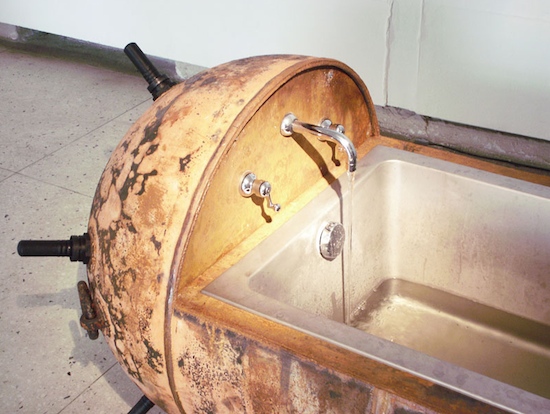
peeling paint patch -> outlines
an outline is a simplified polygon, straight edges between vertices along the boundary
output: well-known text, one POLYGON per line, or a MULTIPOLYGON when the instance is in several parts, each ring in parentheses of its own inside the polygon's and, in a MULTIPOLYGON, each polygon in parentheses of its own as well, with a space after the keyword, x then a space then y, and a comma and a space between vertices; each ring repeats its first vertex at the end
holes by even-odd
POLYGON ((189 154, 184 157, 179 159, 180 167, 180 172, 185 172, 186 168, 189 164, 191 161, 191 154, 189 154))
POLYGON ((214 134, 211 135, 210 138, 212 141, 217 142, 221 133, 221 129, 217 129, 214 134))
POLYGON ((149 147, 146 152, 146 155, 152 155, 158 148, 159 144, 154 144, 149 147))
POLYGON ((155 169, 148 173, 141 174, 137 172, 140 164, 136 164, 134 163, 131 168, 131 171, 126 181, 121 189, 119 193, 121 201, 125 201, 130 193, 134 188, 135 186, 139 186, 139 189, 136 193, 136 195, 140 195, 144 194, 147 180, 151 177, 158 175, 158 171, 155 169))
POLYGON ((325 75, 326 79, 326 82, 329 86, 332 81, 334 77, 334 70, 330 69, 325 75))
POLYGON ((162 243, 156 239, 155 235, 152 235, 150 240, 153 244, 158 255, 159 254, 160 256, 160 250, 162 246, 162 243))
POLYGON ((200 86, 206 86, 216 82, 218 80, 216 76, 209 76, 209 77, 203 80, 200 86))
POLYGON ((155 349, 148 340, 144 338, 143 343, 147 350, 147 362, 150 367, 159 374, 163 374, 163 369, 162 356, 161 352, 155 349))

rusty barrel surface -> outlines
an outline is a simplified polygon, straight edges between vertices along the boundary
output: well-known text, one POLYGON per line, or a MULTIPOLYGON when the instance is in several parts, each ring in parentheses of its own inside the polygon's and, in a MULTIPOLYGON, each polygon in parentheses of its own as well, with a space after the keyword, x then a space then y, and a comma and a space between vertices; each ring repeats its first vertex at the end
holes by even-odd
POLYGON ((88 276, 96 310, 104 321, 103 334, 116 357, 128 374, 149 398, 169 413, 181 412, 191 398, 184 379, 178 377, 174 355, 182 347, 173 314, 185 311, 184 292, 187 286, 230 251, 263 228, 274 229, 298 209, 311 188, 326 186, 346 169, 345 156, 331 146, 310 137, 283 138, 278 130, 285 113, 292 112, 304 121, 315 122, 327 118, 346 127, 346 133, 357 146, 379 132, 374 109, 365 85, 349 67, 335 60, 296 56, 263 56, 235 61, 205 71, 175 86, 161 96, 127 133, 113 153, 99 182, 93 202, 88 231, 91 237, 92 259, 88 266, 88 276), (252 171, 258 176, 271 182, 275 201, 283 206, 281 213, 274 213, 266 207, 264 200, 252 200, 241 196, 237 190, 244 171, 252 171))

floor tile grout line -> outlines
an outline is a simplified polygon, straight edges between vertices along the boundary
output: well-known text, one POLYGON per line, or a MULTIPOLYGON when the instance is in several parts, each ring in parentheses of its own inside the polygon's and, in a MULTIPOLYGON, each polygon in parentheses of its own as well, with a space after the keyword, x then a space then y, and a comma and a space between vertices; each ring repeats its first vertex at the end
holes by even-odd
POLYGON ((118 365, 118 362, 114 362, 113 365, 112 365, 87 386, 79 393, 64 407, 56 414, 60 414, 64 411, 87 391, 98 381, 103 377, 112 369, 117 365, 118 365))
MULTIPOLYGON (((14 172, 24 175, 22 173, 25 169, 29 168, 42 161, 52 156, 58 152, 70 146, 99 130, 107 125, 123 116, 125 114, 133 110, 148 101, 148 99, 137 104, 123 112, 111 119, 107 121, 87 132, 77 138, 54 150, 46 154, 40 158, 27 165, 20 169, 14 172)), ((7 171, 12 171, 11 169, 7 171)))
POLYGON ((49 185, 63 190, 68 191, 74 194, 83 196, 88 198, 92 200, 94 196, 77 191, 60 185, 56 184, 31 176, 25 174, 21 172, 17 172, 13 174, 9 177, 19 176, 35 181, 39 183, 49 185))
POLYGON ((73 194, 80 195, 90 199, 92 201, 94 196, 92 195, 83 193, 79 191, 56 184, 25 174, 24 170, 54 154, 58 151, 84 138, 111 122, 121 117, 125 114, 135 109, 149 100, 149 98, 137 104, 103 124, 92 130, 68 144, 58 149, 17 171, 13 171, 8 169, 2 168, 2 169, 11 173, 6 177, 0 180, 0 183, 17 176, 24 177, 39 183, 49 185, 69 192, 73 194))
POLYGON ((1 183, 10 178, 14 176, 12 175, 18 174, 16 173, 18 172, 3 168, 1 169, 8 172, 8 175, 5 177, 1 179, 0 178, 0 183, 1 183))

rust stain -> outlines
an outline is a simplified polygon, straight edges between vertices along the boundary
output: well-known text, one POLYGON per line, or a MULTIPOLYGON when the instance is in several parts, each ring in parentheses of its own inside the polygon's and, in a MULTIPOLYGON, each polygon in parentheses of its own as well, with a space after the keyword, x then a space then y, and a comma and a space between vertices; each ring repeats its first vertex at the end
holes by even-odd
MULTIPOLYGON (((165 372, 164 355, 155 343, 150 327, 153 311, 147 299, 158 297, 158 289, 163 279, 162 274, 151 279, 154 283, 148 283, 145 291, 136 290, 136 286, 142 286, 147 275, 142 270, 152 266, 153 256, 138 253, 139 245, 136 241, 148 232, 147 228, 156 220, 163 221, 162 210, 163 191, 154 184, 149 185, 160 173, 152 159, 157 156, 161 142, 159 131, 165 115, 174 102, 164 105, 159 105, 140 131, 134 127, 123 140, 111 158, 100 181, 92 207, 91 224, 95 223, 98 260, 101 264, 103 277, 94 277, 95 289, 103 314, 108 315, 108 325, 104 331, 115 354, 130 377, 149 388, 154 380, 153 372, 161 376, 165 372), (142 217, 134 215, 138 201, 150 213, 142 217)), ((149 233, 150 250, 160 257, 163 245, 162 230, 158 233, 149 233)), ((164 394, 159 388, 157 401, 166 401, 164 394)))
POLYGON ((226 329, 221 329, 187 314, 179 314, 180 322, 178 330, 184 347, 176 362, 181 377, 186 385, 178 388, 184 393, 188 394, 184 407, 188 412, 291 413, 323 412, 342 413, 368 413, 372 406, 372 389, 365 384, 298 358, 283 350, 270 348, 251 339, 226 329))

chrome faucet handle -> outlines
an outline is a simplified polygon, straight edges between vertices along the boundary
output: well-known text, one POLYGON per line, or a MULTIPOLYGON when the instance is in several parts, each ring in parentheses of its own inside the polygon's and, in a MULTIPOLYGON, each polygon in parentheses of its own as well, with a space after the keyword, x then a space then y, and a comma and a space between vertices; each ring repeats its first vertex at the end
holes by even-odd
POLYGON ((323 128, 329 128, 341 134, 345 134, 345 129, 343 125, 339 124, 333 124, 331 120, 327 118, 326 118, 321 121, 320 126, 323 128))
POLYGON ((321 121, 320 126, 324 128, 330 128, 332 125, 332 121, 330 119, 326 118, 321 121))
POLYGON ((272 188, 271 184, 267 181, 257 179, 255 174, 249 171, 245 173, 240 185, 240 194, 244 197, 250 197, 254 195, 264 198, 267 198, 268 202, 268 207, 273 209, 274 211, 278 212, 281 208, 280 204, 273 203, 271 197, 271 192, 272 188))

